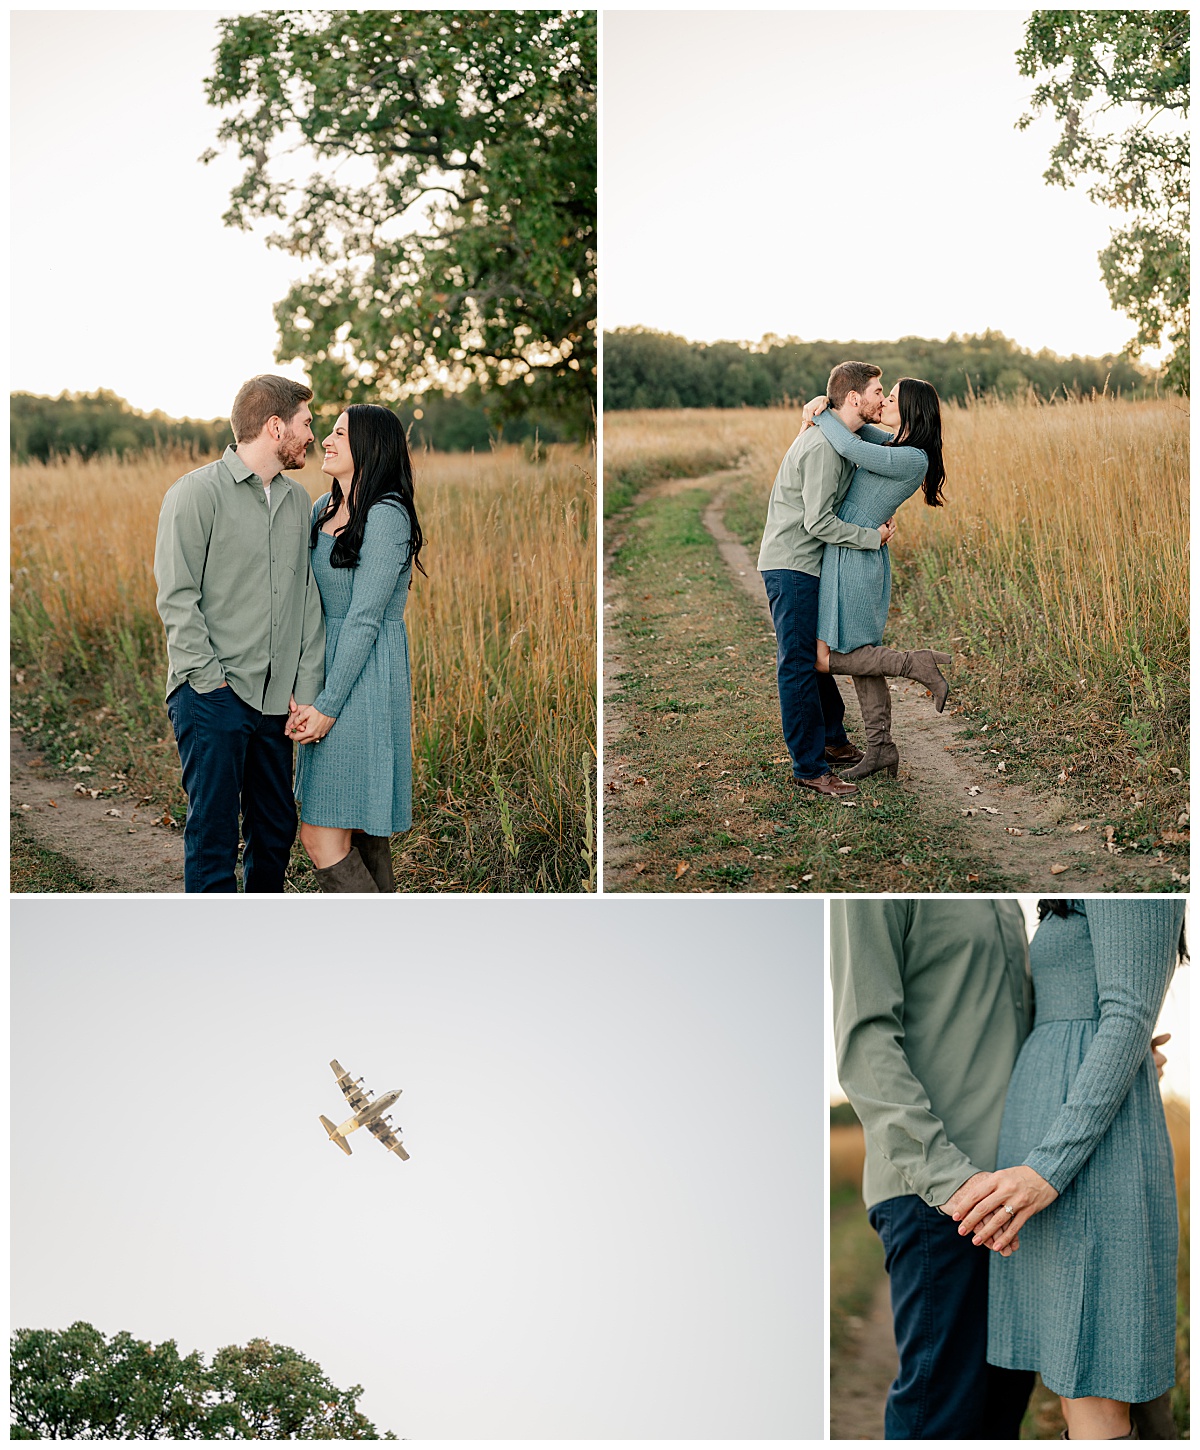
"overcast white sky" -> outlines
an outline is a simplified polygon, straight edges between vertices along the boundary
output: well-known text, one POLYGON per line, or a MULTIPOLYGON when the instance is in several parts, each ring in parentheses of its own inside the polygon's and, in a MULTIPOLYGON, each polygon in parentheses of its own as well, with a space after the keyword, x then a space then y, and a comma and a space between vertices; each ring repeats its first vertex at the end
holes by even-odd
MULTIPOLYGON (((1190 1101, 1190 1072, 1191 1022, 1190 991, 1193 970, 1189 968, 1176 973, 1169 988, 1156 1031, 1172 1033, 1172 1040, 1164 1049, 1168 1059, 1161 1083, 1164 1094, 1172 1094, 1190 1101)), ((827 1089, 831 1100, 844 1100, 845 1095, 838 1082, 833 1033, 831 996, 827 991, 825 1011, 825 1053, 827 1089)), ((1016 898, 1023 909, 1030 937, 1037 928, 1037 896, 1027 895, 1016 898)), ((1189 941, 1192 933, 1189 908, 1186 919, 1189 941)))
POLYGON ((602 314, 605 327, 643 325, 700 340, 757 340, 768 333, 815 339, 867 341, 999 329, 1027 348, 1094 354, 1119 351, 1136 329, 1112 309, 1096 261, 1114 221, 1079 189, 1051 188, 1041 179, 1059 129, 1046 117, 1022 134, 1014 129, 1033 87, 1014 62, 1028 12, 847 10, 606 12, 604 16, 602 314))
POLYGON ((260 1335, 315 1357, 338 1385, 364 1384, 363 1409, 380 1427, 411 1438, 804 1438, 822 1434, 822 907, 820 901, 480 901, 469 899, 278 910, 269 900, 12 902, 12 1323, 61 1328, 78 1319, 207 1352, 260 1335), (334 1057, 376 1092, 404 1088, 394 1113, 412 1157, 406 1164, 358 1133, 349 1159, 326 1140, 317 1116, 345 1117, 328 1060, 334 1057))
POLYGON ((196 158, 214 143, 221 115, 203 99, 220 16, 244 11, 16 11, 11 16, 12 126, 11 201, 11 388, 45 394, 109 387, 140 409, 160 408, 173 416, 224 417, 242 381, 265 370, 303 378, 303 368, 275 364, 277 333, 272 311, 298 274, 297 260, 267 248, 262 236, 226 228, 220 220, 243 170, 232 151, 205 167, 196 158))

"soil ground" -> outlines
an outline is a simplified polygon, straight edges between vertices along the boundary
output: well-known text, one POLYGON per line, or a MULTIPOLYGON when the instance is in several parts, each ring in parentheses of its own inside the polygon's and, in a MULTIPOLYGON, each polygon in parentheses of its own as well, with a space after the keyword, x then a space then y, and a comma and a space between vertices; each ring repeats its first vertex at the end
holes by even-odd
MULTIPOLYGON (((1180 888, 1168 861, 1124 857, 1107 837, 1104 813, 1084 807, 1068 793, 1044 795, 1005 778, 1001 752, 963 736, 969 721, 955 703, 952 666, 950 703, 938 716, 924 688, 907 680, 893 681, 893 734, 902 755, 899 778, 876 775, 861 783, 853 804, 796 796, 779 726, 770 615, 754 558, 723 521, 725 496, 738 474, 732 471, 652 484, 609 521, 605 579, 604 885, 606 890, 1015 891, 1094 892, 1180 888)), ((839 679, 850 735, 861 742, 861 722, 851 682, 839 679)))

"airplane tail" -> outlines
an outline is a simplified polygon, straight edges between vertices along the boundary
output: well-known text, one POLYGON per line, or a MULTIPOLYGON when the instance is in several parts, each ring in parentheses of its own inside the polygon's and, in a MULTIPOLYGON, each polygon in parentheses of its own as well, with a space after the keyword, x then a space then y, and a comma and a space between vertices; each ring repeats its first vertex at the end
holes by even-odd
POLYGON ((347 1141, 338 1131, 337 1126, 324 1116, 320 1114, 320 1122, 325 1129, 331 1141, 335 1143, 347 1156, 352 1156, 352 1151, 347 1141))

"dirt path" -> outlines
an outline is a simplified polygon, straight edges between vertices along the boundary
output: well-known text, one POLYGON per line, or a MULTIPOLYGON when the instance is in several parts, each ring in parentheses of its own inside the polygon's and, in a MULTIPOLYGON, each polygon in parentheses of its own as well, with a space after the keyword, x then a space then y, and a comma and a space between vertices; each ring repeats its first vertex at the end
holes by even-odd
MULTIPOLYGON (((959 856, 977 860, 1017 889, 1049 890, 1061 876, 1073 891, 1099 892, 1123 889, 1126 869, 1105 847, 1102 819, 1078 813, 1078 808, 1065 799, 1041 795, 1002 777, 999 753, 957 737, 962 713, 954 708, 953 674, 951 670, 951 700, 944 714, 937 715, 923 686, 905 679, 892 681, 895 738, 901 754, 900 783, 941 815, 959 856)), ((773 633, 765 592, 754 558, 724 522, 725 497, 736 473, 719 473, 702 478, 671 480, 649 486, 611 524, 605 571, 605 625, 618 624, 631 611, 625 581, 610 564, 632 529, 644 520, 634 516, 646 504, 702 488, 711 494, 701 518, 730 579, 754 605, 762 630, 762 649, 770 652, 773 633)), ((626 661, 620 629, 605 627, 605 779, 611 778, 610 760, 620 769, 627 722, 621 706, 608 701, 620 689, 626 661)), ((851 681, 842 677, 837 683, 847 705, 847 727, 861 741, 861 718, 851 681)), ((606 864, 619 868, 630 853, 615 833, 605 851, 606 864)))
POLYGON ((831 1367, 830 1439, 884 1439, 884 1408, 888 1391, 898 1367, 888 1283, 885 1277, 879 1285, 866 1316, 857 1329, 851 1354, 843 1353, 831 1367))
POLYGON ((162 812, 138 808, 136 801, 120 796, 96 800, 78 792, 78 782, 47 770, 40 756, 28 749, 17 732, 10 732, 10 798, 12 815, 20 821, 20 828, 33 842, 66 858, 88 876, 112 883, 113 891, 170 893, 183 891, 183 832, 161 824, 162 812))

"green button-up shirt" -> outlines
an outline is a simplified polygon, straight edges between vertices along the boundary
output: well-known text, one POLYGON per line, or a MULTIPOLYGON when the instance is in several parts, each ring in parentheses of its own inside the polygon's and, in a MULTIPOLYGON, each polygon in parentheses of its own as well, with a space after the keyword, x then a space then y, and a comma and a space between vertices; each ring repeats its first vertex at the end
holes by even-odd
POLYGON ((312 704, 323 685, 325 633, 320 598, 309 562, 311 500, 302 486, 279 472, 270 481, 269 503, 261 478, 248 469, 231 446, 220 460, 181 477, 167 492, 160 513, 154 561, 158 611, 166 629, 168 656, 167 696, 186 681, 201 694, 227 683, 245 702, 269 715, 287 714, 293 692, 298 704, 312 704))
POLYGON ((994 1170, 1005 1095, 1016 1058, 1031 1025, 1032 995, 1025 924, 1020 907, 1013 900, 955 901, 900 899, 831 901, 831 956, 835 1038, 840 1082, 863 1124, 866 1142, 863 1193, 867 1206, 894 1197, 914 1194, 939 1207, 975 1172, 994 1170))
MULTIPOLYGON (((841 544, 863 549, 880 549, 881 539, 878 529, 863 528, 843 522, 836 515, 854 477, 854 465, 841 457, 818 429, 814 427, 800 432, 783 458, 772 489, 758 563, 759 570, 790 569, 819 577, 825 544, 841 544)), ((890 434, 864 431, 862 436, 874 439, 890 439, 890 434)))

